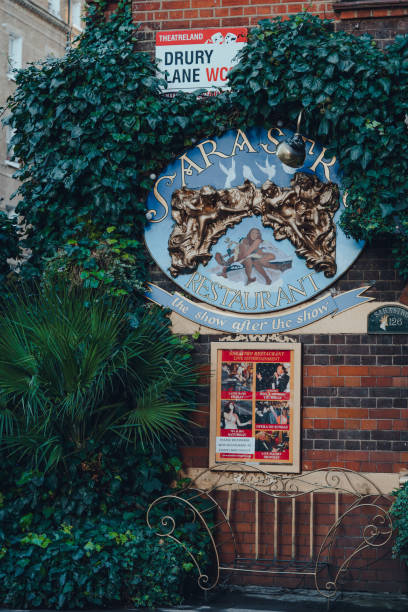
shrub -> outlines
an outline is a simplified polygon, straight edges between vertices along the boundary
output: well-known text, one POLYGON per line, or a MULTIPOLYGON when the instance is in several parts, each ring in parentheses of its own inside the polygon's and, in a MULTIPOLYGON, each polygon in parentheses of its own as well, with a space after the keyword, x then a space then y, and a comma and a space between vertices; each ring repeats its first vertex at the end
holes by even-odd
POLYGON ((68 289, 60 278, 60 285, 44 284, 38 295, 24 294, 5 305, 0 321, 0 447, 30 462, 35 469, 49 470, 61 465, 67 469, 74 455, 85 450, 93 443, 101 443, 115 435, 124 448, 128 444, 153 446, 153 442, 182 433, 187 411, 193 410, 196 379, 189 348, 183 341, 171 334, 167 319, 158 307, 145 307, 129 315, 127 300, 106 296, 81 286, 68 289))
POLYGON ((276 119, 294 121, 302 106, 306 110, 301 130, 303 134, 327 144, 326 158, 336 155, 343 171, 342 186, 348 190, 347 206, 341 220, 345 231, 357 238, 370 241, 377 235, 389 235, 393 244, 397 268, 402 276, 408 276, 408 188, 406 178, 408 171, 408 130, 405 121, 408 109, 406 97, 403 93, 408 88, 408 36, 397 36, 395 42, 387 47, 385 54, 370 36, 355 36, 343 31, 333 32, 332 22, 304 13, 293 16, 284 22, 279 18, 272 21, 264 20, 251 31, 248 45, 241 51, 241 61, 230 73, 229 81, 232 89, 231 102, 250 125, 266 124, 276 125, 276 119))
POLYGON ((5 212, 0 211, 0 295, 8 293, 7 278, 11 271, 9 259, 17 259, 19 256, 18 234, 16 220, 9 218, 5 212))
MULTIPOLYGON (((19 72, 16 77, 17 87, 13 98, 10 102, 11 122, 17 131, 13 143, 16 154, 24 164, 16 174, 22 182, 19 189, 21 197, 17 211, 29 222, 24 243, 32 253, 23 270, 27 276, 40 274, 46 258, 53 257, 58 250, 66 253, 73 262, 85 267, 92 282, 104 284, 104 262, 91 256, 99 246, 112 255, 120 244, 121 254, 133 258, 132 267, 139 282, 146 279, 148 256, 142 239, 145 222, 145 196, 154 184, 155 174, 175 152, 191 143, 191 136, 197 124, 212 130, 214 115, 199 104, 194 96, 179 96, 171 103, 160 95, 160 84, 165 83, 157 75, 156 67, 147 54, 134 52, 135 28, 131 23, 130 4, 119 10, 106 22, 95 3, 90 5, 86 29, 77 46, 71 47, 63 58, 48 59, 19 72), (113 227, 115 235, 108 235, 113 227)), ((220 101, 214 101, 211 106, 220 106, 220 101)), ((127 290, 123 284, 118 288, 127 290)))
POLYGON ((182 600, 184 571, 182 550, 176 544, 160 541, 148 527, 132 524, 131 520, 110 520, 103 517, 82 523, 75 529, 67 523, 62 523, 59 529, 41 533, 29 532, 10 538, 8 546, 1 548, 3 556, 0 572, 0 596, 4 606, 15 608, 82 608, 86 606, 108 606, 114 604, 127 604, 133 607, 152 607, 165 604, 179 604, 182 600))
MULTIPOLYGON (((124 454, 118 445, 112 443, 93 450, 94 454, 73 457, 68 474, 27 472, 8 463, 1 488, 0 507, 0 602, 7 607, 22 608, 79 608, 93 606, 129 605, 133 607, 148 607, 179 603, 182 599, 186 581, 192 578, 190 560, 182 548, 167 540, 163 542, 145 524, 145 514, 148 503, 157 496, 169 492, 169 483, 175 477, 181 462, 169 452, 150 454, 134 451, 124 454)), ((185 535, 199 556, 203 556, 207 543, 196 525, 186 521, 185 535)))
MULTIPOLYGON (((383 52, 370 37, 334 31, 330 22, 306 13, 295 15, 286 20, 263 21, 251 31, 239 65, 230 72, 231 92, 198 101, 194 95, 181 93, 170 99, 161 96, 159 89, 163 83, 148 55, 134 52, 135 33, 129 3, 121 3, 118 11, 105 23, 103 11, 106 1, 91 4, 87 28, 79 43, 62 58, 48 60, 18 73, 15 97, 9 101, 10 121, 16 132, 13 142, 16 154, 22 161, 19 212, 30 224, 25 243, 32 253, 26 272, 38 272, 46 258, 77 240, 79 247, 93 251, 95 241, 103 240, 108 227, 115 226, 118 240, 136 239, 138 246, 129 248, 129 255, 135 255, 139 281, 144 279, 147 256, 142 244, 146 195, 153 185, 156 176, 180 150, 191 146, 193 141, 219 134, 230 128, 275 124, 293 125, 300 108, 306 108, 302 133, 330 145, 327 155, 337 155, 343 169, 343 184, 348 190, 347 208, 342 219, 346 231, 355 237, 370 240, 381 234, 388 235, 393 244, 397 267, 401 275, 407 275, 408 205, 406 176, 408 172, 408 132, 404 119, 408 110, 405 93, 408 85, 408 37, 400 36, 383 52)), ((93 282, 99 282, 97 264, 92 271, 93 282)), ((83 257, 80 249, 70 254, 83 257)))
POLYGON ((400 557, 408 566, 408 483, 405 483, 400 489, 394 492, 396 498, 391 509, 391 514, 396 534, 393 550, 394 557, 400 557))

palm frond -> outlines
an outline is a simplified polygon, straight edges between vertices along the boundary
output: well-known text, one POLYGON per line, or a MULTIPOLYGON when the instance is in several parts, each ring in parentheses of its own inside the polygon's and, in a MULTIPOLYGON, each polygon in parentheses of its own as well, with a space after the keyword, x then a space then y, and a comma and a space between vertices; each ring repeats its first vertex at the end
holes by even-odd
POLYGON ((2 445, 2 441, 14 435, 18 430, 18 419, 15 413, 7 406, 7 402, 2 398, 0 401, 0 446, 2 445))
POLYGON ((178 435, 185 430, 188 412, 193 408, 196 378, 188 351, 171 334, 158 309, 148 309, 139 318, 139 325, 136 329, 129 326, 126 302, 117 299, 96 297, 82 288, 44 285, 36 295, 22 293, 4 307, 0 321, 0 397, 7 403, 0 407, 0 437, 3 448, 47 469, 63 464, 73 451, 85 448, 90 439, 100 441, 114 433, 126 441, 146 446, 164 438, 178 435))

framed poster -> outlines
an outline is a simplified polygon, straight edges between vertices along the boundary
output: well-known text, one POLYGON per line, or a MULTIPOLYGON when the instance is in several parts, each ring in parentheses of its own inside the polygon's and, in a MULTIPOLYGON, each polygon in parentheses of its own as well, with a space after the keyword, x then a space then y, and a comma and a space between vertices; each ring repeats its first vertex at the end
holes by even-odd
POLYGON ((267 471, 288 473, 300 471, 300 433, 301 347, 298 343, 215 342, 211 344, 212 379, 211 384, 210 459, 209 464, 212 469, 222 463, 231 463, 232 471, 235 463, 253 464, 267 471))

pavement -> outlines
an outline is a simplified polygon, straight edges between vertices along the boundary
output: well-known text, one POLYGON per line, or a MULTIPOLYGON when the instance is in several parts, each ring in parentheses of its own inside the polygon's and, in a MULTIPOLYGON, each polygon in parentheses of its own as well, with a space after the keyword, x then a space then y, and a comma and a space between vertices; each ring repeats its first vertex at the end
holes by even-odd
MULTIPOLYGON (((330 608, 327 604, 327 600, 313 590, 297 589, 288 590, 276 587, 250 587, 230 587, 217 592, 206 601, 202 599, 192 604, 173 607, 161 607, 154 610, 157 612, 296 612, 408 612, 408 596, 391 593, 383 593, 347 592, 334 601, 330 601, 330 608)), ((152 612, 152 609, 144 609, 121 608, 117 609, 105 610, 105 612, 152 612)), ((54 612, 49 610, 8 610, 0 608, 0 612, 54 612)), ((100 612, 100 610, 89 610, 86 612, 100 612)))
POLYGON ((225 590, 218 593, 207 602, 198 601, 194 604, 175 607, 168 607, 158 608, 158 612, 258 612, 262 611, 274 612, 341 612, 408 612, 408 596, 391 593, 383 593, 379 594, 359 592, 353 592, 345 593, 334 601, 330 602, 329 609, 326 599, 314 591, 302 589, 289 590, 274 588, 247 587, 243 588, 236 587, 232 590, 225 590))

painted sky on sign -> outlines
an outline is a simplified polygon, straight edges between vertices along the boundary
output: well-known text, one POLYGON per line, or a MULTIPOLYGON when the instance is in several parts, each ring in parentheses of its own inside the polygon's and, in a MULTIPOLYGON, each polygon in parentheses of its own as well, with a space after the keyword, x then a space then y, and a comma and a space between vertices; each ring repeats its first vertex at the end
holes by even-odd
MULTIPOLYGON (((347 237, 338 224, 344 205, 341 190, 340 207, 335 216, 337 227, 336 252, 337 272, 334 277, 326 278, 323 274, 307 268, 305 260, 296 255, 295 249, 288 239, 276 241, 272 229, 264 227, 260 216, 247 217, 227 232, 211 250, 212 257, 208 265, 199 265, 197 271, 212 282, 235 291, 249 292, 248 304, 255 305, 255 292, 270 291, 272 302, 280 287, 285 291, 288 284, 299 286, 299 279, 313 273, 312 278, 317 290, 308 280, 304 281, 304 287, 307 291, 307 296, 296 295, 297 301, 292 303, 282 300, 274 307, 258 305, 251 313, 277 311, 309 300, 335 282, 355 260, 364 246, 364 242, 347 237), (267 270, 272 283, 268 286, 256 271, 256 282, 247 285, 244 269, 229 272, 226 278, 221 276, 222 268, 215 260, 216 252, 226 257, 228 251, 253 228, 258 228, 268 249, 274 250, 276 261, 291 261, 292 267, 282 272, 267 270)), ((304 165, 296 170, 283 165, 276 155, 263 150, 259 143, 267 144, 270 151, 275 151, 275 145, 267 138, 267 129, 254 128, 245 132, 256 153, 250 153, 246 147, 241 151, 237 148, 235 156, 225 159, 212 155, 210 159, 212 165, 200 174, 193 169, 191 176, 184 175, 187 188, 198 189, 207 185, 222 189, 241 185, 247 178, 259 188, 267 179, 282 187, 289 187, 294 172, 304 172, 317 175, 321 181, 327 182, 322 164, 318 164, 315 172, 310 169, 323 149, 316 142, 310 155, 311 143, 306 141, 307 156, 304 165)), ((177 285, 195 297, 214 306, 241 313, 246 312, 235 303, 229 308, 227 303, 221 304, 226 291, 219 289, 219 297, 216 301, 206 298, 203 291, 198 295, 185 287, 191 279, 191 274, 182 274, 175 278, 171 277, 169 270, 171 260, 167 247, 174 224, 171 214, 171 194, 182 186, 181 162, 178 158, 168 165, 160 176, 177 175, 171 184, 169 180, 162 180, 157 189, 167 202, 170 211, 164 219, 165 210, 151 191, 147 200, 147 210, 155 211, 153 221, 162 221, 146 224, 145 237, 147 246, 157 264, 177 285)), ((214 137, 218 150, 230 156, 238 131, 231 130, 220 137, 214 137)), ((205 166, 200 150, 195 146, 186 152, 189 158, 201 167, 205 166)), ((338 161, 330 169, 330 180, 341 187, 341 175, 338 161)), ((290 130, 281 129, 286 137, 294 134, 290 130)), ((280 141, 285 138, 274 131, 273 136, 280 141)))

